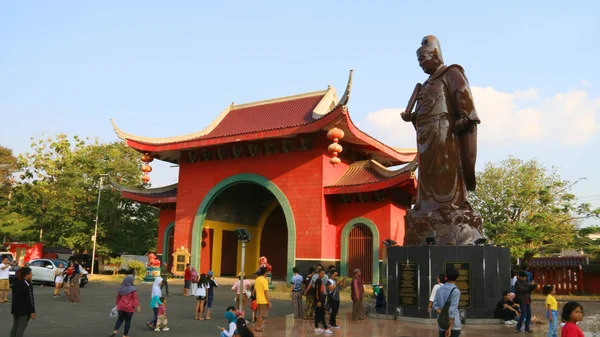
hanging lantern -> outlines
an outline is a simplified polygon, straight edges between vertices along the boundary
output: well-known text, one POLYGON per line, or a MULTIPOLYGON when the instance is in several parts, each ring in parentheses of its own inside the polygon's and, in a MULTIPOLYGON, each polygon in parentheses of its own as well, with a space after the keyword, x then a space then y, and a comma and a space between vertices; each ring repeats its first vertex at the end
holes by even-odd
POLYGON ((145 153, 142 157, 142 159, 141 157, 142 162, 149 163, 153 161, 153 157, 148 153, 145 153))
POLYGON ((144 183, 148 183, 150 180, 150 176, 148 174, 144 174, 142 178, 142 180, 144 183))
POLYGON ((336 143, 344 137, 344 131, 335 127, 334 128, 328 131, 327 136, 328 138, 336 143))
POLYGON ((328 146, 328 150, 332 155, 333 157, 337 157, 338 154, 342 152, 343 148, 340 144, 337 143, 333 143, 328 146))
POLYGON ((146 164, 147 165, 143 165, 141 169, 142 171, 142 172, 146 173, 146 174, 151 172, 152 171, 152 167, 151 166, 146 164))
POLYGON ((330 158, 330 162, 333 166, 337 166, 342 161, 338 158, 338 154, 342 152, 343 148, 338 142, 344 137, 344 131, 335 127, 328 131, 327 135, 328 139, 332 140, 334 142, 328 146, 328 152, 332 153, 332 158, 330 158))

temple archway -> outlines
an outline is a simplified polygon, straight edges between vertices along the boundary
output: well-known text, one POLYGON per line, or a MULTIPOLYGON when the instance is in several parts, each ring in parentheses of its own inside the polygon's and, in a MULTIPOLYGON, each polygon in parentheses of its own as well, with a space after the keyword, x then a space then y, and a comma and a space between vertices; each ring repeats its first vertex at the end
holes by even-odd
POLYGON ((342 230, 341 236, 340 269, 341 274, 352 276, 352 271, 357 268, 361 270, 364 282, 376 284, 379 283, 379 234, 377 228, 373 222, 367 218, 359 217, 351 220, 346 224, 342 230))
MULTIPOLYGON (((223 231, 230 231, 240 227, 246 228, 252 233, 252 241, 247 245, 246 254, 246 274, 257 266, 258 256, 261 238, 261 234, 259 230, 259 220, 262 213, 274 203, 279 206, 285 220, 284 224, 287 234, 287 246, 284 250, 285 254, 280 251, 276 252, 279 256, 283 255, 285 262, 285 277, 292 274, 291 270, 295 262, 296 245, 295 238, 295 223, 291 207, 285 195, 273 182, 264 177, 253 174, 239 174, 225 179, 216 185, 208 192, 198 209, 192 230, 191 265, 203 271, 202 264, 206 264, 204 255, 207 254, 207 249, 202 247, 203 243, 201 234, 204 229, 212 229, 214 234, 212 238, 214 245, 211 249, 212 255, 212 270, 216 273, 220 273, 222 269, 221 260, 223 253, 223 245, 229 245, 228 251, 236 255, 238 267, 241 257, 239 244, 236 251, 233 247, 233 237, 230 232, 223 235, 223 231), (238 212, 239 207, 229 207, 223 200, 229 200, 230 204, 235 201, 234 199, 246 195, 253 196, 245 200, 259 203, 259 209, 252 213, 248 212, 242 213, 238 212), (227 213, 228 211, 233 213, 225 215, 229 218, 216 219, 210 214, 227 213), (220 213, 211 211, 212 206, 221 208, 220 213)), ((266 256, 271 264, 272 259, 277 257, 266 256)), ((244 204, 238 201, 236 205, 240 206, 244 204)), ((231 264, 233 260, 225 262, 231 264)), ((230 267, 226 270, 230 272, 230 267)))

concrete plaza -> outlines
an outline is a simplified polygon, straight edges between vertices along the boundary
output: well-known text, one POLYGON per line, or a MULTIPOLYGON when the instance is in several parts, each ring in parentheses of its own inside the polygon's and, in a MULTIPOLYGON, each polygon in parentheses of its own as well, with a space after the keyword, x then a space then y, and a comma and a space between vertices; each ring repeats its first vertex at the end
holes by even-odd
MULTIPOLYGON (((96 337, 109 336, 116 320, 109 317, 109 313, 114 304, 118 284, 91 282, 81 290, 81 303, 67 303, 64 298, 52 298, 52 287, 35 286, 34 292, 36 301, 37 319, 31 322, 25 335, 32 337, 74 335, 96 337)), ((230 289, 232 281, 224 282, 216 292, 213 307, 212 321, 194 321, 195 297, 182 297, 182 282, 171 282, 171 295, 168 299, 168 318, 171 331, 159 333, 180 336, 219 336, 217 325, 227 325, 222 317, 226 307, 233 304, 234 296, 230 289)), ((334 331, 333 336, 344 336, 348 337, 363 336, 375 337, 382 336, 429 336, 433 337, 437 336, 436 326, 432 324, 417 324, 394 321, 370 319, 360 322, 349 321, 350 303, 343 303, 339 322, 342 328, 334 331)), ((270 314, 265 333, 255 334, 263 337, 288 336, 314 336, 312 322, 292 319, 290 301, 285 294, 279 293, 270 314)), ((151 287, 147 283, 137 285, 143 312, 134 314, 130 336, 152 336, 158 333, 147 328, 145 324, 151 317, 149 301, 151 287)), ((461 336, 478 336, 495 337, 514 335, 514 326, 494 325, 465 325, 461 336)), ((600 336, 600 305, 596 302, 583 302, 586 314, 582 327, 586 332, 586 336, 600 336)), ((10 304, 0 304, 0 336, 7 336, 11 326, 10 304)), ((546 336, 546 325, 537 324, 533 326, 534 336, 546 336)), ((542 305, 535 303, 534 314, 542 317, 542 305)))

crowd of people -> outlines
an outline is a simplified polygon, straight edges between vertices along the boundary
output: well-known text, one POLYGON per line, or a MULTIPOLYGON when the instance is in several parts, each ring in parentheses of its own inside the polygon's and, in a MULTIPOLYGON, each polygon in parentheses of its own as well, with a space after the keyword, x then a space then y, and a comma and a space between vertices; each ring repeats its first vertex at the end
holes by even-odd
MULTIPOLYGON (((314 321, 315 333, 333 334, 331 328, 341 328, 337 321, 341 290, 347 286, 345 279, 340 278, 335 266, 330 266, 326 271, 321 264, 309 269, 306 276, 301 275, 299 270, 294 266, 290 294, 294 318, 314 321)), ((231 289, 239 306, 229 306, 224 315, 228 326, 220 327, 220 337, 251 337, 256 332, 265 331, 266 320, 272 305, 269 295, 269 283, 266 278, 269 269, 263 266, 256 273, 254 284, 246 278, 243 282, 235 282, 231 289), (245 311, 249 308, 252 312, 253 331, 249 328, 245 311)), ((538 288, 532 274, 523 267, 511 284, 511 291, 504 291, 494 311, 494 317, 503 319, 507 325, 516 325, 516 332, 532 332, 531 293, 538 288)), ((459 273, 454 269, 448 269, 445 274, 440 274, 431 293, 428 310, 438 314, 439 337, 459 337, 461 332, 461 319, 458 306, 461 293, 456 284, 459 273)), ((541 290, 546 297, 544 309, 548 324, 548 337, 556 337, 559 333, 559 318, 562 322, 561 337, 584 337, 577 324, 584 318, 583 305, 573 301, 565 303, 560 316, 553 286, 547 285, 541 290)), ((30 320, 36 318, 31 269, 26 266, 18 270, 18 280, 12 288, 12 305, 13 325, 9 337, 22 337, 30 320)), ((195 320, 210 320, 214 289, 218 286, 213 273, 199 274, 188 265, 186 269, 183 296, 191 296, 192 283, 196 285, 194 294, 196 301, 195 320)), ((128 336, 134 312, 142 312, 133 276, 128 275, 123 280, 116 297, 116 305, 112 313, 117 319, 111 336, 115 336, 124 324, 124 337, 128 336)), ((168 289, 167 278, 157 277, 154 281, 149 301, 153 317, 146 323, 153 331, 169 331, 167 315, 167 297, 163 296, 162 289, 168 289)), ((73 262, 66 269, 61 264, 56 272, 56 285, 53 297, 60 297, 60 283, 71 284, 65 290, 71 302, 79 301, 78 286, 78 273, 81 273, 79 264, 73 262)), ((364 308, 363 303, 364 289, 360 270, 355 269, 350 286, 353 305, 352 320, 364 320, 364 308)), ((4 264, 0 262, 0 271, 4 264)))

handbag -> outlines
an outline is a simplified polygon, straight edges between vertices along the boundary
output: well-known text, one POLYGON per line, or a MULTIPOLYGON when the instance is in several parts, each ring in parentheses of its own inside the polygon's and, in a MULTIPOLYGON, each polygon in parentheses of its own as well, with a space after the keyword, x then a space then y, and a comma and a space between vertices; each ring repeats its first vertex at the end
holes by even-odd
POLYGON ((109 316, 111 318, 117 317, 118 315, 117 307, 115 306, 116 307, 112 308, 110 313, 109 316))

